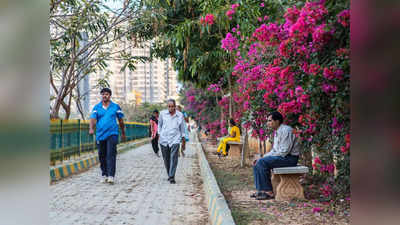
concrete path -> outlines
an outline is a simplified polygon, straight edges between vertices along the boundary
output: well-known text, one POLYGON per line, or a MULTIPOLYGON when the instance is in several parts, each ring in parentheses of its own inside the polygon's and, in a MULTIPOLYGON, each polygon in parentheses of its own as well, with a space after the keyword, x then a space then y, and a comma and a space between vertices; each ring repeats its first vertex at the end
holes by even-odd
POLYGON ((114 185, 100 183, 100 170, 98 165, 86 172, 61 180, 50 186, 50 213, 49 218, 50 224, 59 225, 63 224, 68 225, 76 224, 83 225, 89 224, 98 225, 108 224, 112 225, 125 224, 131 225, 135 224, 142 225, 180 225, 184 224, 197 225, 208 225, 208 215, 197 156, 194 143, 187 143, 186 157, 179 159, 176 177, 176 184, 170 184, 167 180, 167 174, 163 164, 162 157, 158 157, 153 153, 150 143, 117 156, 117 163, 116 180, 114 185))

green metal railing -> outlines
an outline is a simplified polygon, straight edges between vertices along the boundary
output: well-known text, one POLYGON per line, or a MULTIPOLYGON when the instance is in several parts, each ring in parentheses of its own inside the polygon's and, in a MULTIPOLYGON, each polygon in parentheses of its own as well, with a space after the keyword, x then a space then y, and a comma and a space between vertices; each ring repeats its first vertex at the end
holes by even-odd
MULTIPOLYGON (((58 120, 50 120, 50 162, 54 165, 56 161, 62 161, 68 159, 72 156, 79 156, 83 153, 96 151, 97 147, 95 141, 95 135, 89 135, 89 120, 58 120)), ((126 142, 141 138, 148 137, 149 135, 149 125, 144 123, 129 122, 125 122, 125 126, 126 142)), ((119 137, 119 142, 121 142, 121 134, 119 137)))

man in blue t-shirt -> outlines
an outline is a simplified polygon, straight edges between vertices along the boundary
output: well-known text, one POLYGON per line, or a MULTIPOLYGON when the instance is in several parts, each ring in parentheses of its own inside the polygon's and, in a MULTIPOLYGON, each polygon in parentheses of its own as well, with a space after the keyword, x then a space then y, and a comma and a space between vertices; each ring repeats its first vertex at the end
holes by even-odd
POLYGON ((121 129, 121 135, 122 141, 125 141, 125 129, 123 119, 124 115, 119 105, 115 103, 110 100, 112 92, 109 88, 103 88, 100 93, 102 96, 102 101, 94 106, 90 117, 90 121, 89 134, 94 134, 94 127, 96 127, 96 142, 98 147, 98 151, 101 171, 102 173, 102 177, 101 182, 107 182, 113 184, 114 180, 116 164, 116 155, 117 151, 116 147, 118 142, 118 135, 119 133, 118 126, 116 122, 117 118, 121 129))

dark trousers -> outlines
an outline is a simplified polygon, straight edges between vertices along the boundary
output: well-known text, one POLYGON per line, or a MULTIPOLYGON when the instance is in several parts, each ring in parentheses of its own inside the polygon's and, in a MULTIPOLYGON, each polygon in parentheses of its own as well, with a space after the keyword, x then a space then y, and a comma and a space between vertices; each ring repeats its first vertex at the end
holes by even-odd
POLYGON ((155 138, 151 140, 152 147, 155 154, 156 152, 156 155, 159 151, 158 141, 159 139, 159 135, 157 134, 155 138))
POLYGON ((174 178, 175 176, 177 166, 178 162, 178 156, 180 144, 174 144, 171 146, 166 146, 160 145, 164 162, 165 167, 169 178, 174 178))
POLYGON ((272 191, 271 176, 271 169, 281 167, 287 167, 296 166, 298 161, 298 156, 291 156, 289 155, 284 157, 280 156, 267 156, 262 158, 258 160, 256 164, 253 168, 253 172, 255 185, 257 191, 272 191))
POLYGON ((114 177, 115 175, 116 161, 117 148, 116 148, 118 141, 118 136, 116 135, 112 135, 107 138, 107 139, 100 141, 98 141, 98 152, 102 176, 110 176, 114 177))

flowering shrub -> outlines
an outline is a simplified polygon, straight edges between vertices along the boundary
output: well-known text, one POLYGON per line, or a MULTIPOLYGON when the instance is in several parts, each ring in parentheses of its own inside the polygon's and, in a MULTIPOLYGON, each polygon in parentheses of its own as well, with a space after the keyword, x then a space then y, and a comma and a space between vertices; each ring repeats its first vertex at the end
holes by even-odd
POLYGON ((206 24, 210 25, 214 24, 214 15, 212 14, 207 14, 205 17, 201 17, 200 19, 200 23, 204 25, 206 25, 206 24))
POLYGON ((239 43, 237 39, 230 33, 227 33, 226 38, 221 41, 222 43, 221 47, 226 50, 231 52, 232 51, 235 49, 237 49, 239 47, 239 43))
POLYGON ((184 106, 184 110, 189 113, 187 114, 191 117, 200 125, 205 129, 209 129, 211 136, 219 137, 227 134, 226 125, 223 120, 221 124, 220 117, 220 110, 222 110, 217 107, 218 103, 216 101, 214 93, 219 87, 219 84, 214 84, 209 86, 209 92, 205 91, 201 89, 197 88, 190 84, 186 84, 184 87, 184 92, 182 96, 181 102, 184 106))
POLYGON ((231 5, 231 9, 230 9, 226 12, 226 16, 230 19, 228 20, 232 20, 232 17, 235 13, 236 12, 235 9, 239 7, 239 4, 233 4, 231 5))
MULTIPOLYGON (((262 139, 269 133, 264 119, 269 111, 279 110, 284 116, 286 123, 296 128, 295 132, 297 137, 302 141, 304 150, 309 151, 312 147, 316 154, 321 156, 313 163, 313 169, 317 171, 316 175, 326 179, 334 177, 335 168, 339 170, 336 178, 343 186, 343 192, 349 192, 349 164, 350 134, 349 89, 350 85, 349 48, 349 23, 350 15, 347 9, 339 10, 338 14, 334 15, 326 8, 323 1, 317 2, 308 2, 302 7, 293 6, 288 8, 281 19, 262 24, 242 42, 228 32, 221 47, 228 52, 238 51, 248 53, 235 55, 235 63, 232 74, 236 79, 239 93, 234 102, 241 104, 240 110, 246 125, 253 128, 253 135, 262 139)), ((322 189, 326 195, 335 193, 326 186, 322 189)))
MULTIPOLYGON (((349 38, 350 24, 349 1, 343 0, 321 0, 316 2, 307 2, 289 6, 281 13, 271 10, 271 3, 252 3, 264 13, 258 14, 250 20, 253 8, 248 5, 242 7, 238 4, 223 6, 223 11, 210 14, 200 20, 201 25, 214 24, 213 29, 219 31, 222 54, 230 54, 224 65, 224 70, 229 71, 235 83, 231 97, 235 106, 231 116, 237 121, 242 121, 244 128, 252 128, 252 135, 264 141, 272 132, 266 126, 266 116, 269 112, 279 110, 284 116, 284 122, 295 128, 294 133, 302 143, 304 154, 312 150, 315 156, 314 161, 305 163, 312 164, 314 178, 322 182, 321 190, 322 196, 329 198, 339 193, 349 193, 350 131, 350 113, 349 104, 350 82, 350 51, 349 38), (214 22, 214 14, 218 20, 214 22)), ((196 95, 190 93, 192 89, 187 89, 185 99, 191 111, 197 120, 212 130, 215 135, 225 133, 226 124, 221 122, 221 115, 227 119, 230 101, 228 97, 215 97, 224 90, 224 84, 209 84, 206 94, 198 90, 196 95)), ((217 35, 211 31, 208 35, 217 35)))

